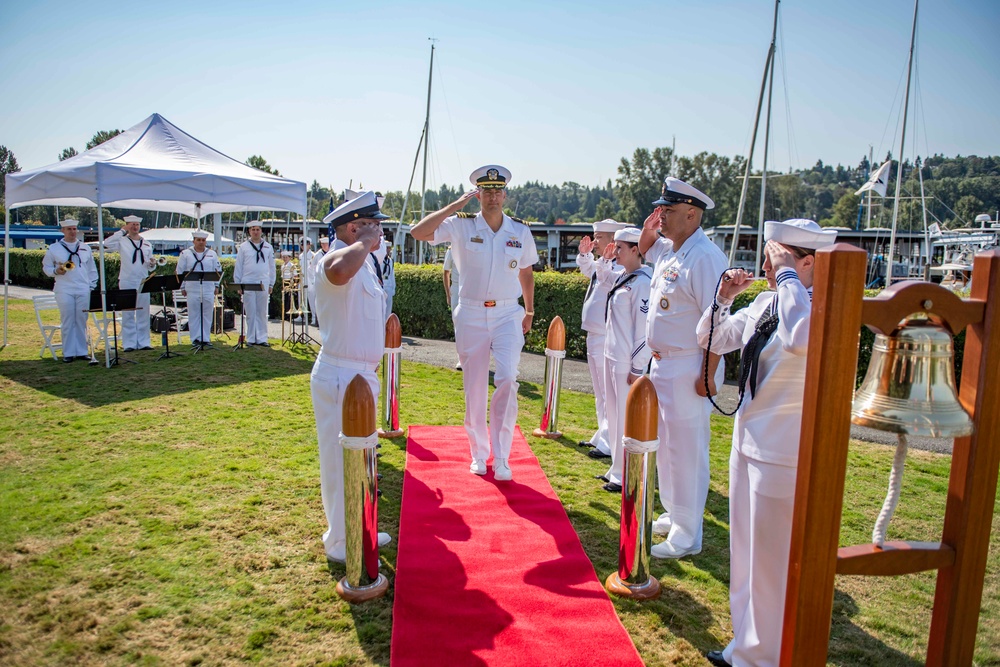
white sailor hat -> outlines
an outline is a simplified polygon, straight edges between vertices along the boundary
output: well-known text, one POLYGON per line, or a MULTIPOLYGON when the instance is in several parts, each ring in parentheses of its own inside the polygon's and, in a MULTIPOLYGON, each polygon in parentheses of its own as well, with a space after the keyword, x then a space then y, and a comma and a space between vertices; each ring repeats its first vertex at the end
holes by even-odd
POLYGON ((655 206, 668 206, 679 203, 685 203, 704 210, 714 209, 715 204, 709 197, 697 189, 678 179, 667 176, 662 187, 660 198, 651 203, 655 206))
POLYGON ((66 218, 60 221, 58 225, 62 228, 69 227, 78 227, 79 223, 77 220, 70 217, 66 217, 66 218))
POLYGON ((608 232, 612 233, 629 226, 627 223, 618 222, 612 219, 607 219, 594 223, 594 232, 608 232))
POLYGON ((251 220, 246 223, 246 226, 248 230, 254 227, 261 227, 262 229, 262 223, 258 220, 251 220))
POLYGON ((782 222, 774 221, 766 221, 764 225, 764 241, 773 241, 786 245, 809 249, 817 249, 836 243, 837 231, 832 229, 823 229, 815 221, 807 219, 791 219, 782 222))
POLYGON ((207 231, 199 229, 197 229, 192 232, 192 238, 197 239, 207 239, 209 235, 207 231))
POLYGON ((362 191, 357 197, 347 200, 323 218, 323 222, 329 225, 331 229, 335 229, 339 225, 363 219, 385 220, 390 217, 381 213, 376 194, 371 191, 362 191))
POLYGON ((283 257, 289 257, 292 255, 291 251, 287 250, 281 250, 280 252, 280 256, 283 257))
POLYGON ((142 218, 138 216, 134 215, 128 215, 123 218, 124 222, 129 223, 142 223, 142 218))
MULTIPOLYGON (((362 195, 365 191, 357 191, 347 188, 344 192, 344 201, 346 202, 357 198, 362 195)), ((385 198, 381 193, 375 192, 376 201, 380 210, 383 205, 385 198)))
POLYGON ((505 189, 511 180, 511 172, 503 166, 497 165, 487 165, 477 169, 470 174, 470 182, 479 188, 486 189, 505 189))
POLYGON ((318 241, 320 244, 325 243, 329 243, 329 238, 326 236, 323 236, 319 237, 318 241))
POLYGON ((638 244, 641 236, 641 230, 638 228, 630 225, 616 231, 614 235, 614 241, 621 241, 638 244))

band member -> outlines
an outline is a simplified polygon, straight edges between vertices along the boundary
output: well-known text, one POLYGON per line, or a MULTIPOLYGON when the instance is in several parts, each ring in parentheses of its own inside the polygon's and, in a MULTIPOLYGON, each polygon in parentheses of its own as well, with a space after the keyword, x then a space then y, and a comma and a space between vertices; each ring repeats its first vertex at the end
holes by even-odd
MULTIPOLYGON (((193 346, 211 347, 210 338, 215 299, 218 292, 219 281, 196 278, 182 282, 182 293, 187 299, 188 329, 193 346)), ((207 248, 208 232, 195 229, 192 233, 193 241, 192 246, 181 252, 176 268, 177 275, 184 276, 192 272, 222 272, 221 262, 213 249, 207 248)))
POLYGON ((234 270, 234 283, 253 283, 262 285, 262 291, 248 291, 238 290, 243 298, 243 306, 247 325, 246 340, 249 345, 268 346, 268 306, 273 286, 276 280, 276 267, 273 248, 262 236, 262 228, 259 223, 251 222, 248 229, 250 237, 239 246, 234 270))
POLYGON ((63 361, 68 363, 76 359, 88 359, 87 332, 87 319, 91 292, 98 284, 98 272, 89 246, 78 240, 78 220, 67 218, 59 222, 64 238, 49 246, 44 255, 42 264, 44 273, 55 279, 54 294, 60 314, 60 332, 62 343, 63 361))
MULTIPOLYGON (((604 377, 606 325, 605 312, 610 285, 605 285, 598 280, 597 269, 598 262, 608 244, 613 246, 615 233, 629 225, 606 219, 594 224, 594 240, 586 236, 580 241, 576 262, 582 274, 590 280, 583 306, 581 318, 582 328, 587 334, 587 357, 595 398, 595 406, 598 428, 589 441, 580 441, 580 445, 594 448, 587 455, 594 459, 611 457, 605 400, 606 392, 604 377)), ((599 478, 608 483, 606 475, 599 478)))
POLYGON ((151 244, 140 235, 140 224, 143 218, 133 215, 124 217, 125 226, 105 239, 104 245, 107 250, 118 252, 120 257, 119 289, 133 289, 137 291, 136 310, 121 311, 122 335, 125 353, 137 349, 152 350, 150 332, 150 294, 139 292, 143 282, 156 266, 151 244))
POLYGON ((603 487, 607 492, 620 493, 622 489, 623 445, 626 401, 629 388, 645 371, 650 359, 650 353, 646 343, 646 326, 650 294, 650 269, 642 265, 642 257, 637 249, 641 233, 637 227, 627 227, 614 233, 614 243, 606 246, 602 258, 599 280, 609 289, 605 302, 606 334, 604 372, 608 433, 611 452, 611 465, 605 476, 608 481, 603 487), (619 270, 611 270, 611 259, 616 261, 619 270))
POLYGON ((702 547, 703 513, 708 491, 709 475, 710 402, 706 397, 702 356, 709 354, 710 391, 715 394, 715 383, 723 381, 718 355, 705 352, 699 345, 695 332, 699 317, 712 302, 717 280, 727 265, 725 255, 703 232, 700 225, 705 210, 715 208, 712 200, 698 189, 669 176, 663 186, 660 198, 652 203, 656 208, 644 223, 639 249, 654 266, 647 330, 647 343, 652 351, 651 378, 656 390, 660 411, 657 460, 660 501, 667 512, 654 522, 653 532, 667 535, 667 540, 652 547, 651 555, 658 558, 678 558, 699 553, 702 547))
POLYGON ((315 253, 312 248, 312 241, 308 238, 303 238, 299 255, 300 283, 298 292, 299 306, 300 310, 308 309, 308 312, 303 314, 308 318, 312 317, 311 313, 312 305, 308 298, 309 291, 312 287, 312 276, 309 270, 315 253))
MULTIPOLYGON (((322 258, 316 277, 316 297, 322 346, 311 374, 311 393, 318 434, 321 492, 328 527, 322 537, 327 559, 343 563, 346 555, 343 452, 339 437, 342 427, 342 404, 345 391, 355 376, 360 375, 368 382, 377 406, 380 385, 375 372, 384 351, 385 314, 385 294, 370 255, 380 240, 380 221, 389 218, 380 211, 373 192, 361 192, 359 196, 342 204, 322 220, 337 229, 337 237, 330 251, 322 258)), ((388 534, 378 533, 378 545, 383 546, 392 541, 388 534)))
POLYGON ((823 229, 812 220, 795 219, 782 222, 765 222, 764 273, 770 290, 760 293, 751 305, 731 315, 730 307, 735 297, 754 283, 754 276, 740 269, 729 270, 719 285, 716 302, 703 313, 697 329, 699 342, 707 348, 710 334, 712 351, 721 354, 743 348, 742 363, 749 381, 735 418, 730 459, 730 604, 734 638, 724 650, 709 652, 708 658, 715 666, 742 665, 778 666, 780 658, 784 606, 793 511, 811 310, 811 296, 816 249, 835 243, 837 231, 823 229))
POLYGON ((517 415, 518 366, 525 335, 530 329, 534 314, 534 284, 533 265, 539 260, 535 244, 528 226, 504 214, 503 205, 511 175, 505 167, 488 165, 473 172, 470 179, 477 189, 467 193, 446 207, 423 218, 410 232, 414 239, 436 245, 449 242, 455 263, 460 272, 459 303, 454 312, 457 348, 462 367, 466 406, 465 427, 469 437, 472 460, 470 472, 485 476, 492 443, 495 480, 512 480, 512 473, 508 461, 517 415), (486 421, 490 354, 495 362, 494 391, 490 408, 488 431, 486 421), (474 198, 479 199, 482 211, 478 214, 459 213, 474 198), (517 302, 523 294, 524 308, 517 302))
MULTIPOLYGON (((330 244, 328 237, 323 236, 319 238, 320 247, 313 255, 307 270, 310 275, 315 273, 321 260, 329 250, 330 244)), ((318 320, 316 312, 316 279, 314 275, 311 275, 309 287, 307 289, 307 297, 311 320, 312 325, 318 325, 318 320)))

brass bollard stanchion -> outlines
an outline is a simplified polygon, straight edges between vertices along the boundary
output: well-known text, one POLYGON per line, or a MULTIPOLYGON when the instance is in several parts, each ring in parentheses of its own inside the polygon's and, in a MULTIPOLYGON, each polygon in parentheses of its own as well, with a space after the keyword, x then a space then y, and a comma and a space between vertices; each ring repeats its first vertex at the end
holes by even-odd
POLYGON ((401 348, 401 326, 397 315, 393 313, 388 318, 385 329, 385 349, 382 364, 382 384, 384 395, 382 426, 378 430, 379 437, 386 438, 393 438, 403 435, 404 431, 400 428, 399 421, 400 364, 401 348))
POLYGON ((550 439, 559 439, 563 434, 557 430, 559 396, 561 387, 561 380, 563 360, 566 356, 565 347, 565 327, 561 318, 557 315, 550 323, 547 336, 545 378, 545 398, 540 426, 533 431, 533 435, 550 439))
POLYGON ((649 569, 652 528, 653 497, 651 490, 655 489, 655 453, 658 448, 658 403, 654 386, 647 377, 641 377, 631 387, 628 394, 626 408, 623 470, 619 559, 618 570, 606 579, 606 589, 612 594, 637 600, 658 598, 661 592, 659 580, 649 575, 649 569))
POLYGON ((354 604, 383 596, 388 588, 388 579, 379 572, 377 493, 377 461, 375 449, 377 438, 375 430, 375 402, 369 385, 360 375, 356 375, 346 389, 343 404, 343 422, 341 438, 343 449, 345 524, 346 540, 346 575, 337 583, 336 592, 344 599, 354 604))

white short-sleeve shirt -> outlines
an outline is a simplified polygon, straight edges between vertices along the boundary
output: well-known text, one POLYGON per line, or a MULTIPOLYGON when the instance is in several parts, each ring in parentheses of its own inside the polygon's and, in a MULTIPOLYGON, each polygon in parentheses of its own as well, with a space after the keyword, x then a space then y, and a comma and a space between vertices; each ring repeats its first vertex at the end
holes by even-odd
MULTIPOLYGON (((381 285, 373 263, 368 257, 356 274, 344 285, 334 285, 322 269, 323 263, 318 264, 316 275, 316 313, 320 323, 321 344, 320 360, 335 364, 339 359, 367 364, 378 364, 384 352, 386 295, 381 285)), ((331 252, 348 246, 338 238, 331 246, 331 252)))

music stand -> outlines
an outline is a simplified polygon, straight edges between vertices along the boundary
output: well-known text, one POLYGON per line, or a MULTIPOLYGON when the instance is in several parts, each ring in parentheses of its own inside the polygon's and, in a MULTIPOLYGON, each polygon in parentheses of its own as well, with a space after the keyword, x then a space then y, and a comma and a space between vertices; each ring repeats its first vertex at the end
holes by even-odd
POLYGON ((179 276, 171 274, 151 276, 145 280, 141 288, 141 293, 147 293, 160 292, 162 308, 160 315, 163 319, 164 325, 164 330, 162 333, 162 343, 165 348, 165 352, 158 357, 156 361, 161 359, 182 356, 181 353, 171 352, 169 348, 169 333, 170 329, 165 300, 166 293, 180 288, 181 280, 179 276))
MULTIPOLYGON (((202 284, 207 281, 215 283, 221 279, 221 273, 217 271, 208 271, 202 272, 190 271, 184 275, 184 282, 197 281, 202 284)), ((203 307, 199 305, 199 313, 200 329, 198 342, 193 345, 193 353, 195 354, 208 348, 215 349, 210 341, 205 341, 204 336, 204 326, 203 307)), ((189 333, 190 331, 191 300, 188 296, 188 311, 189 333)), ((214 318, 214 293, 213 293, 211 309, 214 318)))
MULTIPOLYGON (((129 363, 136 363, 135 361, 118 356, 118 347, 117 320, 113 313, 129 310, 136 310, 137 290, 133 289, 110 289, 106 290, 103 308, 100 289, 93 289, 90 295, 90 312, 112 312, 112 317, 114 344, 114 356, 109 366, 116 366, 122 361, 129 363)), ((106 327, 105 329, 105 341, 107 345, 106 327)))
POLYGON ((245 302, 244 297, 246 291, 256 292, 263 291, 263 285, 259 283, 233 283, 232 286, 241 291, 241 320, 240 333, 237 345, 233 347, 233 351, 246 347, 245 334, 245 302))

